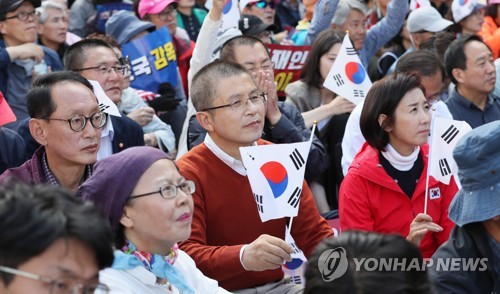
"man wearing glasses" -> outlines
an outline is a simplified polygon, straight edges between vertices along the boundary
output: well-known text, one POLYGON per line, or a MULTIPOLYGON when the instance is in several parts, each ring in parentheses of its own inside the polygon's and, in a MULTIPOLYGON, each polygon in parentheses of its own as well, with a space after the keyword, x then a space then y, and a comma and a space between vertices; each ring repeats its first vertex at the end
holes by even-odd
MULTIPOLYGON (((111 46, 102 40, 94 39, 85 39, 71 45, 66 52, 64 59, 64 63, 65 69, 79 73, 84 78, 97 81, 103 89, 107 96, 116 104, 120 102, 123 88, 124 77, 128 75, 129 68, 125 65, 121 65, 117 57, 111 46)), ((98 159, 105 158, 126 148, 134 146, 144 146, 144 134, 141 126, 126 116, 109 116, 108 123, 103 127, 102 144, 98 154, 98 159)))
MULTIPOLYGON (((216 61, 201 69, 194 77, 191 88, 191 98, 197 111, 196 118, 208 133, 203 143, 195 147, 177 161, 182 175, 194 181, 197 188, 193 195, 195 208, 193 213, 192 232, 190 238, 179 245, 194 259, 199 269, 207 276, 217 280, 222 287, 230 291, 243 290, 236 293, 302 293, 302 288, 283 281, 283 272, 280 268, 285 260, 291 261, 292 247, 284 241, 286 218, 270 221, 265 223, 261 222, 239 150, 243 146, 271 144, 261 139, 268 101, 247 69, 241 65, 226 61, 216 61)), ((318 212, 309 188, 304 182, 300 203, 299 214, 294 220, 292 234, 299 247, 308 256, 319 241, 333 235, 332 230, 318 212)))
POLYGON ((269 25, 274 24, 275 20, 275 16, 276 10, 275 11, 276 4, 274 0, 241 0, 239 6, 240 4, 240 10, 242 14, 247 14, 254 15, 260 18, 265 24, 269 25))
MULTIPOLYGON (((0 90, 4 95, 7 101, 14 112, 19 122, 29 117, 25 97, 32 83, 33 70, 36 64, 43 61, 54 71, 60 70, 63 67, 57 53, 46 47, 34 44, 37 37, 37 24, 38 18, 35 12, 35 8, 41 5, 39 0, 2 0, 0 3, 0 31, 2 35, 0 42, 0 90)), ((6 127, 16 129, 18 124, 13 122, 6 127)))
POLYGON ((35 184, 44 183, 55 186, 62 186, 74 192, 92 174, 92 165, 96 162, 101 138, 101 130, 106 122, 106 115, 100 111, 97 99, 93 92, 93 87, 88 81, 76 73, 68 72, 58 72, 44 75, 36 81, 26 97, 31 119, 29 121, 29 128, 31 135, 41 146, 35 153, 32 158, 19 167, 7 170, 0 177, 0 183, 11 177, 16 178, 21 181, 35 184))
POLYGON ((83 204, 65 189, 58 187, 40 186, 30 186, 18 183, 14 185, 5 185, 0 187, 0 293, 24 293, 55 294, 78 293, 109 293, 109 288, 99 282, 99 270, 111 266, 113 261, 112 238, 111 228, 98 212, 93 205, 87 203, 83 204))

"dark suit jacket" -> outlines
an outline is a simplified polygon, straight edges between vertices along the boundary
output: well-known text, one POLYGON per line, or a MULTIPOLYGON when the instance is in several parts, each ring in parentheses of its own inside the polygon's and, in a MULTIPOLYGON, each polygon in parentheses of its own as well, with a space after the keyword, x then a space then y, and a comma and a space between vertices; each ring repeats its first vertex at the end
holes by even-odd
MULTIPOLYGON (((113 146, 113 153, 117 153, 129 147, 138 146, 144 146, 144 135, 141 126, 126 116, 119 117, 107 115, 109 120, 111 118, 114 131, 114 137, 112 142, 113 146)), ((25 158, 31 158, 36 150, 41 146, 31 135, 29 128, 29 118, 20 122, 19 129, 19 135, 24 139, 25 145, 25 158)))

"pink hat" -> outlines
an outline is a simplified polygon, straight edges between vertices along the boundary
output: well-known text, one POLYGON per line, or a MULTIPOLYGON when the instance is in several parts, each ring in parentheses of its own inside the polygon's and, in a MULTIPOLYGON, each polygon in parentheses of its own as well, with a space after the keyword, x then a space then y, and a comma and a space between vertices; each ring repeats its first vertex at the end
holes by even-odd
POLYGON ((16 117, 4 97, 2 93, 0 91, 0 126, 16 121, 16 117))
POLYGON ((178 3, 178 0, 140 0, 138 7, 138 12, 141 19, 143 19, 144 18, 146 14, 157 14, 161 12, 169 5, 173 3, 178 3))
POLYGON ((489 0, 488 3, 488 5, 496 4, 500 4, 500 0, 489 0))

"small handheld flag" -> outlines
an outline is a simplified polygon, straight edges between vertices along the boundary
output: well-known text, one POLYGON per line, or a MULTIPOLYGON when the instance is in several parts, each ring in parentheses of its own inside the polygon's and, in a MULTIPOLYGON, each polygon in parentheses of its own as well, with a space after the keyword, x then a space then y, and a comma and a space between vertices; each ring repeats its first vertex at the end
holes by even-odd
POLYGON ((359 103, 363 101, 372 84, 370 79, 358 56, 356 51, 349 38, 348 32, 344 38, 344 39, 338 55, 325 80, 323 86, 334 92, 338 95, 344 97, 357 105, 359 103))

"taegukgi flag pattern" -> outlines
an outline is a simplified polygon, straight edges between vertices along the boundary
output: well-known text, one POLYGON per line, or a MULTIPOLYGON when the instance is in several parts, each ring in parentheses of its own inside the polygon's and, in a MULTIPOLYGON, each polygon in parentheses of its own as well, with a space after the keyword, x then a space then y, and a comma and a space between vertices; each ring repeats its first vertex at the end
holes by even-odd
POLYGON ((356 51, 349 38, 349 34, 346 34, 338 55, 325 80, 323 86, 340 96, 344 97, 357 105, 358 103, 362 102, 372 85, 372 83, 358 56, 356 51))
POLYGON ((472 129, 467 122, 438 117, 434 117, 433 120, 431 130, 431 137, 429 161, 429 174, 442 183, 449 184, 452 175, 456 174, 459 168, 453 158, 453 149, 461 138, 472 129))
MULTIPOLYGON (((225 4, 223 8, 222 22, 221 26, 219 30, 224 31, 228 29, 233 27, 237 28, 238 26, 238 22, 240 18, 240 12, 238 2, 238 0, 225 0, 225 4)), ((205 8, 209 10, 212 8, 213 4, 212 0, 207 0, 205 4, 205 8)))
POLYGON ((278 219, 284 217, 293 217, 297 215, 303 184, 305 168, 311 144, 311 141, 297 143, 264 145, 245 147, 240 147, 240 151, 243 163, 247 170, 247 174, 257 206, 260 217, 263 222, 273 219, 278 219))

